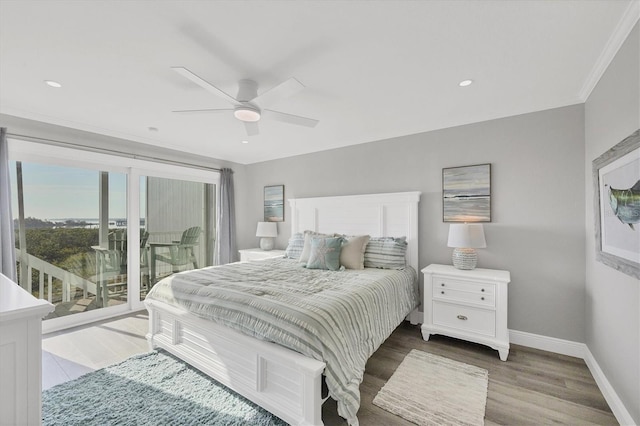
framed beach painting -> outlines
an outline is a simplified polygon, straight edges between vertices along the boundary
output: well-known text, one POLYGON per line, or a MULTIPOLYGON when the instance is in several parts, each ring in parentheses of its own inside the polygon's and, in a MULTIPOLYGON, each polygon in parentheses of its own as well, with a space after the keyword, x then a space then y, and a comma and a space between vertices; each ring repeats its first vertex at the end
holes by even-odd
POLYGON ((264 186, 264 222, 284 222, 284 185, 264 186))
POLYGON ((640 278, 640 130, 638 130, 593 161, 594 203, 595 232, 596 240, 596 260, 605 264, 633 277, 640 278))
POLYGON ((491 222, 491 164, 485 164, 459 167, 444 168, 442 181, 443 189, 443 222, 491 222))

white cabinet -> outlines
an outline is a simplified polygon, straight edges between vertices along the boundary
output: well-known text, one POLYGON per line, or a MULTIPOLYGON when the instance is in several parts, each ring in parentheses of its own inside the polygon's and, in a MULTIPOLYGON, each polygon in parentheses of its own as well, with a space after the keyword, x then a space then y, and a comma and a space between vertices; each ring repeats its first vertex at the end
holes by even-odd
POLYGON ((266 251, 259 248, 254 248, 248 249, 239 250, 240 256, 240 260, 243 261, 260 260, 277 257, 283 257, 286 251, 282 250, 270 250, 266 251))
POLYGON ((422 270, 424 277, 424 321, 421 328, 424 340, 429 340, 431 334, 441 334, 486 345, 498 350, 501 360, 506 361, 509 351, 509 338, 507 324, 507 313, 508 291, 507 286, 510 281, 510 273, 506 271, 485 269, 460 270, 450 265, 442 265, 432 264, 422 270))
POLYGON ((54 306, 45 300, 35 298, 4 275, 0 274, 0 425, 41 425, 42 351, 41 341, 42 337, 42 318, 54 310, 54 306))

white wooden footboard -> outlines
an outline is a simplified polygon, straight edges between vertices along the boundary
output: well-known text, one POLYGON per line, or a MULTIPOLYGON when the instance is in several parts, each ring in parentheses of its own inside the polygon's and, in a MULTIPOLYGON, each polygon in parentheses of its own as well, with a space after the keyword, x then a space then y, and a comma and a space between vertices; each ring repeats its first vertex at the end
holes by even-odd
POLYGON ((291 424, 298 425, 322 425, 321 412, 322 399, 321 390, 321 376, 326 364, 272 343, 255 339, 213 322, 201 319, 181 310, 160 302, 146 300, 145 304, 149 313, 149 331, 147 339, 151 347, 164 349, 291 424))

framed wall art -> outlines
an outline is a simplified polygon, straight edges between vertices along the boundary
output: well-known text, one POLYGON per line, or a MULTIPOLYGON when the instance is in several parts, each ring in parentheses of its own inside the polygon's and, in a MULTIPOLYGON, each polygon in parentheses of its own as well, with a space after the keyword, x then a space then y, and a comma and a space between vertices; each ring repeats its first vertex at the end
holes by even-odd
POLYGON ((459 167, 444 168, 442 181, 443 189, 443 222, 491 222, 491 164, 485 164, 459 167))
POLYGON ((264 186, 264 222, 284 222, 284 185, 264 186))
POLYGON ((594 213, 596 245, 596 260, 601 262, 626 274, 640 279, 640 130, 638 130, 593 161, 594 203, 594 213))

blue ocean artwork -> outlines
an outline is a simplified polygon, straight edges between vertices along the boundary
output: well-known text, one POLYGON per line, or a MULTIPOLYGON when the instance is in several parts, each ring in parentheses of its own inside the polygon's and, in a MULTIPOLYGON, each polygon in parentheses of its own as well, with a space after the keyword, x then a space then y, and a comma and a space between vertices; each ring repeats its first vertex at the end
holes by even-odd
POLYGON ((443 222, 487 222, 491 221, 490 165, 490 164, 443 169, 443 222))
POLYGON ((279 222, 284 221, 284 185, 279 185, 277 186, 268 186, 264 188, 264 220, 268 222, 279 222))

